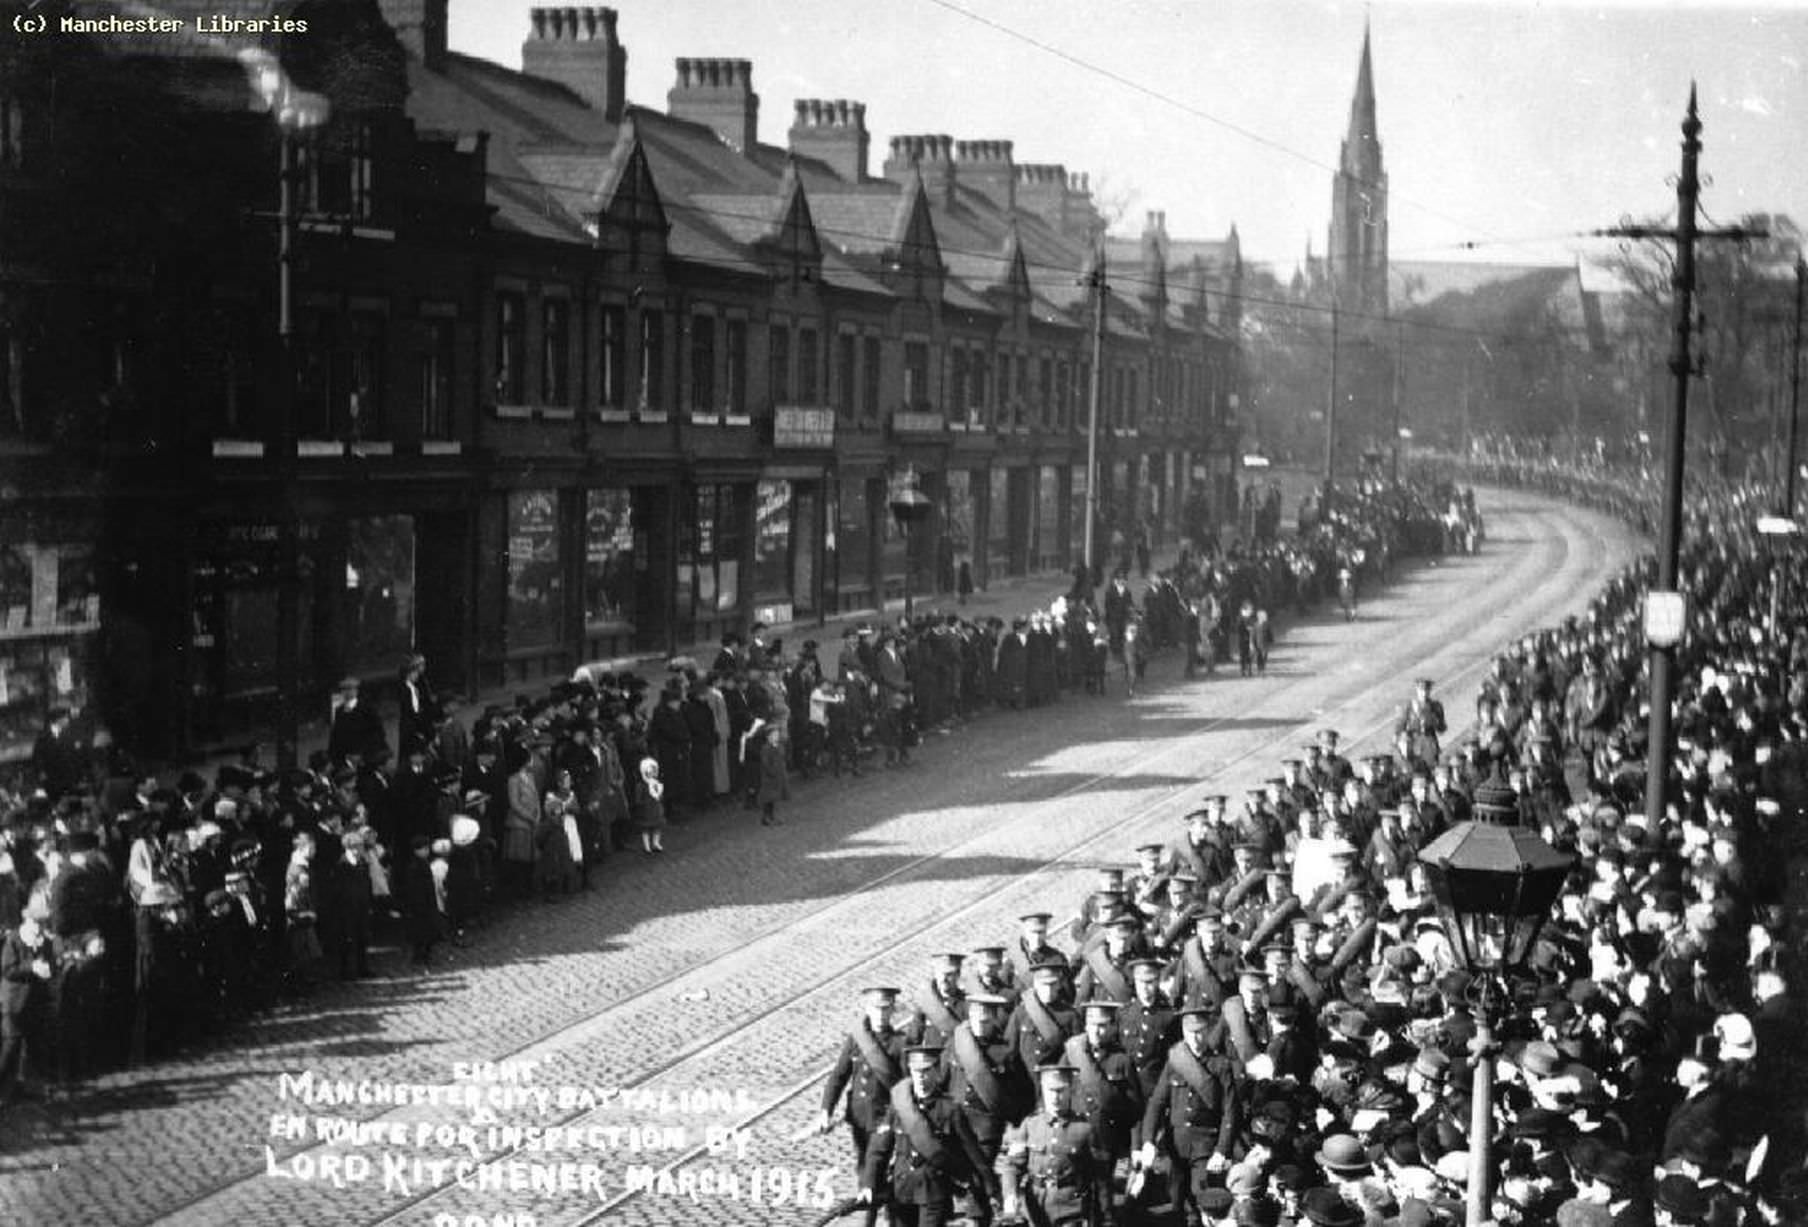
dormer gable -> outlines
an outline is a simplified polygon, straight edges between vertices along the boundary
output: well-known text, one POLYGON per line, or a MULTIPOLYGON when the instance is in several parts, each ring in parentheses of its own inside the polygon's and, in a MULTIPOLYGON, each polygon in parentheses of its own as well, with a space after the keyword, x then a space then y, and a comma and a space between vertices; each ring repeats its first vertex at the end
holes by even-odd
POLYGON ((621 126, 613 152, 591 202, 592 229, 600 246, 627 246, 664 251, 670 226, 635 119, 630 113, 621 126))
POLYGON ((940 299, 945 271, 933 222, 928 194, 920 171, 914 171, 903 186, 889 241, 881 254, 885 267, 887 283, 895 286, 902 282, 915 283, 923 296, 940 299))
POLYGON ((755 242, 762 255, 781 267, 819 278, 823 254, 822 247, 806 193, 794 158, 788 158, 775 197, 768 228, 755 242))

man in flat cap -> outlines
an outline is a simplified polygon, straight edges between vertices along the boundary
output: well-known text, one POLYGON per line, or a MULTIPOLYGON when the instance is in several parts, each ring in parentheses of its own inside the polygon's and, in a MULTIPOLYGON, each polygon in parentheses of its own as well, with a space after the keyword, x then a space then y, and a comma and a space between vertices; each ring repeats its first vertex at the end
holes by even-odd
POLYGON ((891 1089, 904 1078, 906 1039, 893 1025, 892 1015, 899 991, 892 986, 874 986, 862 990, 862 1014, 849 1031, 822 1095, 820 1129, 825 1134, 833 1128, 835 1105, 847 1091, 843 1117, 848 1124, 855 1151, 856 1168, 864 1160, 870 1138, 886 1114, 891 1089))
POLYGON ((905 1053, 907 1076, 892 1087, 885 1115, 872 1136, 863 1171, 859 1202, 887 1201, 892 1222, 899 1227, 939 1227, 953 1217, 955 1199, 970 1191, 977 1207, 976 1221, 983 1227, 989 1227, 999 1184, 961 1109, 945 1091, 939 1046, 913 1045, 905 1053))

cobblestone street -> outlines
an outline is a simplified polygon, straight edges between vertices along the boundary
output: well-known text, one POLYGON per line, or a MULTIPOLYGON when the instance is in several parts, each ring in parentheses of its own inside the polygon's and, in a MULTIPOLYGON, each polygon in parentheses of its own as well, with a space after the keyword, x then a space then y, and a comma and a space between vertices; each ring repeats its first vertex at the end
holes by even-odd
POLYGON ((1319 616, 1285 624, 1265 678, 1238 679, 1235 668, 1187 683, 1174 653, 1157 658, 1135 698, 1071 696, 1031 715, 993 713, 925 744, 912 768, 801 784, 775 829, 731 808, 673 826, 665 859, 618 853, 589 893, 567 902, 513 909, 429 974, 409 975, 398 951, 382 958, 375 983, 326 987, 305 1006, 271 1013, 222 1044, 152 1068, 97 1080, 70 1102, 14 1108, 0 1123, 0 1221, 37 1224, 408 1224, 531 1222, 535 1224, 792 1224, 813 1221, 821 1197, 856 1191, 844 1133, 801 1139, 861 984, 920 980, 931 952, 1009 938, 1028 904, 1071 915, 1101 862, 1128 863, 1139 840, 1172 835, 1177 818, 1203 790, 1237 795, 1318 727, 1337 726, 1352 750, 1384 746, 1413 676, 1435 677, 1455 727, 1467 722, 1476 683, 1499 643, 1576 610, 1640 545, 1617 521, 1526 495, 1481 493, 1490 535, 1481 553, 1407 568, 1390 590, 1366 598, 1354 623, 1319 616), (377 1087, 513 1088, 523 1100, 476 1112, 454 1104, 298 1103, 299 1079, 312 1072, 314 1092, 340 1080, 377 1087), (596 1125, 568 1148, 525 1149, 481 1174, 452 1166, 513 1149, 507 1126, 596 1125), (384 1121, 385 1132, 360 1144, 319 1144, 317 1121, 384 1121), (460 1062, 525 1061, 481 1082, 460 1062), (627 1187, 651 1169, 672 1175, 643 1194, 627 1187), (554 1192, 520 1186, 548 1176, 565 1181, 554 1192))

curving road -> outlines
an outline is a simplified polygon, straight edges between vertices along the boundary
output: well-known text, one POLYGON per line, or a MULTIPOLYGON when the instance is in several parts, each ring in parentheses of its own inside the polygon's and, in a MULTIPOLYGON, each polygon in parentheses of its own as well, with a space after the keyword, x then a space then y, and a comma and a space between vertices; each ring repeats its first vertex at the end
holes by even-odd
POLYGON ((1073 698, 1027 717, 990 716, 925 746, 915 769, 806 785, 772 830, 737 812, 674 828, 665 860, 619 857, 594 895, 509 915, 446 972, 324 992, 310 1007, 262 1020, 239 1045, 113 1079, 53 1116, 36 1110, 0 1121, 0 1221, 225 1224, 742 1224, 811 1222, 819 1197, 854 1191, 845 1137, 802 1137, 860 985, 921 979, 930 953, 1011 937, 1018 914, 1034 905, 1070 914, 1090 886, 1097 863, 1130 861, 1134 843, 1174 835, 1178 818, 1202 792, 1238 793, 1321 726, 1336 725, 1353 748, 1384 747, 1413 676, 1433 676, 1459 722, 1491 653, 1501 642, 1577 610, 1642 544, 1617 522, 1529 495, 1478 491, 1491 535, 1481 555, 1417 567, 1385 595, 1366 600, 1355 623, 1316 618, 1287 628, 1264 678, 1183 681, 1170 655, 1134 700, 1073 698), (359 1104, 356 1090, 448 1085, 498 1104, 492 1116, 444 1103, 359 1104), (350 1105, 295 1102, 298 1075, 351 1085, 350 1105), (322 1118, 378 1122, 382 1130, 346 1145, 315 1142, 322 1118), (509 1127, 569 1125, 575 1132, 533 1142, 509 1127), (454 1064, 505 1058, 534 1065, 479 1071, 454 1064), (627 1187, 654 1173, 649 1191, 627 1187))

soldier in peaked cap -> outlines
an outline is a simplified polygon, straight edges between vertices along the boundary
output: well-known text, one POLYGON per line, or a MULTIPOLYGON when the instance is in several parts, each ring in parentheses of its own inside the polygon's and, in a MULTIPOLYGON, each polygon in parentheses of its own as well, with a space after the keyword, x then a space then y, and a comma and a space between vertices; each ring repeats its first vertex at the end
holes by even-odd
POLYGON ((1084 1007, 1084 1031, 1067 1041, 1065 1059, 1079 1071, 1073 1090, 1073 1107, 1091 1123, 1093 1155, 1104 1179, 1100 1200, 1102 1209, 1109 1210, 1117 1164, 1129 1162, 1146 1102, 1135 1065, 1119 1041, 1120 1006, 1112 1002, 1095 1000, 1084 1007))
POLYGON ((1182 820, 1186 825, 1182 834, 1174 843, 1170 861, 1178 868, 1187 869, 1197 877, 1202 889, 1208 889, 1222 881, 1230 869, 1232 858, 1225 832, 1221 831, 1213 807, 1207 806, 1187 813, 1182 820))
POLYGON ((1138 860, 1137 867, 1125 879, 1124 886, 1133 908, 1146 917, 1154 917, 1162 906, 1170 868, 1166 861, 1166 846, 1157 840, 1137 845, 1135 850, 1138 860))
POLYGON ((1020 1120, 1033 1101, 1033 1092, 1017 1050, 1005 1034, 1007 1003, 1003 998, 988 994, 973 994, 966 997, 967 1017, 955 1030, 942 1056, 950 1098, 960 1107, 989 1165, 996 1158, 1006 1127, 1020 1120))
POLYGON ((913 1014, 905 1032, 912 1045, 933 1044, 939 1046, 947 1043, 965 1015, 964 992, 958 983, 964 956, 958 953, 942 953, 931 957, 931 977, 917 985, 912 995, 913 1014))
POLYGON ((1083 944, 1093 937, 1098 927, 1124 911, 1127 906, 1124 869, 1113 866, 1100 866, 1096 887, 1086 896, 1069 925, 1069 935, 1075 942, 1083 944))
POLYGON ((1170 954, 1189 936, 1200 907, 1195 895, 1197 880, 1190 871, 1182 870, 1169 875, 1166 884, 1166 897, 1149 925, 1151 946, 1157 953, 1170 954))
POLYGON ((1218 908, 1207 907, 1197 916, 1194 934, 1182 947, 1174 970, 1175 998, 1189 1005, 1203 1002, 1219 1003, 1234 992, 1238 965, 1236 955, 1230 944, 1226 920, 1218 908))
POLYGON ((1068 1037, 1078 1033, 1081 1027, 1080 1016, 1068 996, 1068 971, 1065 959, 1057 955, 1035 964, 1029 970, 1030 986, 1018 999, 1006 1025, 1006 1036, 1018 1053, 1021 1065, 1028 1070, 1058 1058, 1068 1037))
POLYGON ((1096 1227, 1100 1222, 1098 1202, 1100 1184, 1108 1184, 1108 1173, 1099 1173, 1094 1156, 1094 1128, 1072 1102, 1078 1070, 1068 1064, 1046 1064, 1036 1070, 1041 1106, 1006 1136, 1008 1178, 1005 1202, 1006 1216, 1013 1216, 1021 1209, 1031 1224, 1053 1227, 1096 1227))
POLYGON ((999 1184, 961 1108, 946 1092, 941 1075, 941 1048, 915 1045, 906 1051, 907 1078, 892 1088, 886 1115, 873 1135, 865 1163, 859 1200, 867 1204, 882 1198, 889 1203, 891 1220, 902 1227, 929 1227, 950 1221, 956 1198, 970 1190, 982 1221, 989 1223, 999 1184))
POLYGON ((1165 966, 1158 958, 1137 958, 1130 963, 1134 997, 1118 1013, 1118 1040, 1136 1068, 1144 1099, 1151 1094, 1169 1049, 1179 1038, 1178 1012, 1160 985, 1165 966))
POLYGON ((1025 974, 1038 963, 1055 959, 1064 960, 1065 956, 1047 941, 1052 914, 1047 912, 1030 912, 1019 917, 1020 933, 1016 944, 1025 974))
POLYGON ((974 948, 973 952, 974 992, 1002 997, 1007 1001, 1009 1007, 1014 1007, 1021 990, 1014 983, 1009 973, 1011 969, 1005 959, 1005 946, 998 944, 989 944, 974 948))
POLYGON ((856 1167, 864 1160, 869 1140, 885 1115, 891 1089, 904 1078, 906 1037, 893 1026, 892 1013, 899 992, 895 987, 877 986, 862 990, 863 1014, 849 1031, 822 1095, 820 1128, 825 1134, 833 1128, 835 1105, 847 1091, 843 1118, 848 1123, 856 1154, 856 1167))
POLYGON ((1146 1107, 1132 1185, 1139 1189, 1158 1152, 1165 1152, 1169 1160, 1169 1204, 1182 1209, 1189 1224, 1198 1224, 1204 1191, 1222 1181, 1238 1131, 1239 1112, 1233 1061, 1209 1050, 1208 1037, 1213 1021, 1210 1007, 1188 1007, 1181 1012, 1182 1040, 1171 1048, 1162 1072, 1146 1107))
POLYGON ((1320 748, 1319 769, 1322 779, 1335 787, 1341 787, 1343 780, 1353 777, 1354 771, 1348 760, 1338 752, 1340 736, 1337 730, 1328 728, 1318 731, 1317 741, 1320 748))
POLYGON ((1105 941, 1088 949, 1082 956, 1076 982, 1076 1000, 1083 1004, 1097 998, 1106 998, 1120 1005, 1129 1001, 1131 990, 1127 964, 1130 958, 1146 952, 1147 947, 1142 938, 1142 924, 1136 916, 1126 913, 1115 918, 1105 927, 1105 941))

